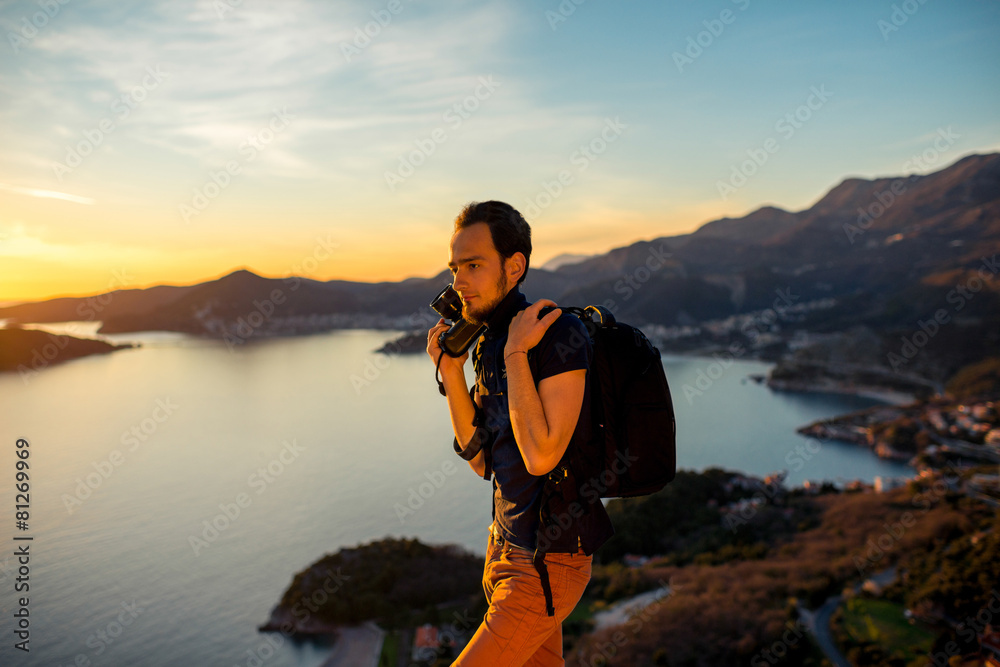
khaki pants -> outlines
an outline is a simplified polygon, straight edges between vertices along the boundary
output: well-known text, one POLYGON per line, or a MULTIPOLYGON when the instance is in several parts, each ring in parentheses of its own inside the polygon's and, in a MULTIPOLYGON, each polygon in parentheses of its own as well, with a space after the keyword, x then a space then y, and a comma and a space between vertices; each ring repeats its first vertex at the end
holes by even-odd
POLYGON ((562 647, 562 623, 578 603, 590 579, 592 558, 580 550, 575 554, 549 553, 545 557, 555 613, 554 618, 547 615, 540 577, 532 562, 533 553, 497 539, 491 526, 484 571, 483 584, 489 607, 482 624, 451 667, 512 667, 525 665, 533 667, 563 666, 562 647))

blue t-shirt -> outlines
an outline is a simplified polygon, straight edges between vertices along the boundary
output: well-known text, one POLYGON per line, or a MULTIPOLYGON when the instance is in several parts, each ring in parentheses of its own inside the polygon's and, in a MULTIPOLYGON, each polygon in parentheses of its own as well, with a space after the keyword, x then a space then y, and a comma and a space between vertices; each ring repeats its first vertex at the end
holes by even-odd
MULTIPOLYGON (((510 322, 517 313, 531 305, 516 286, 497 306, 487 322, 487 328, 473 355, 477 379, 477 390, 482 400, 485 425, 494 435, 491 452, 494 490, 493 512, 495 521, 505 540, 529 550, 534 550, 540 522, 539 512, 542 491, 547 476, 535 476, 528 473, 514 436, 509 414, 506 370, 503 356, 510 322)), ((564 312, 546 331, 539 343, 527 353, 536 388, 541 380, 565 372, 590 368, 593 354, 592 342, 583 323, 573 315, 564 312)), ((566 551, 575 552, 580 543, 587 553, 593 553, 614 531, 602 504, 598 501, 588 507, 589 511, 581 517, 571 516, 563 517, 563 525, 546 539, 544 550, 553 552, 566 551)), ((575 444, 587 442, 591 435, 589 382, 587 383, 576 429, 567 450, 575 444)))

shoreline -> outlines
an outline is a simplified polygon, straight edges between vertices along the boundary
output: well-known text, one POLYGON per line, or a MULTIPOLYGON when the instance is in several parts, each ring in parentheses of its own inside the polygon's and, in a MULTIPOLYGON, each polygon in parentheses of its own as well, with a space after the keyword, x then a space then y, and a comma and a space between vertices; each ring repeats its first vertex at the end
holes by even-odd
MULTIPOLYGON (((773 377, 775 369, 781 368, 785 373, 789 367, 799 365, 792 359, 769 359, 751 354, 731 361, 755 362, 770 366, 762 382, 775 391, 810 393, 829 393, 871 399, 898 406, 911 404, 923 399, 916 393, 898 388, 899 383, 933 382, 922 378, 899 378, 880 366, 860 366, 849 371, 856 373, 869 373, 876 376, 885 376, 894 383, 895 387, 872 384, 859 384, 850 380, 840 380, 825 373, 837 371, 831 364, 813 363, 808 365, 817 370, 814 377, 773 377)), ((257 340, 272 340, 276 338, 289 338, 338 331, 357 330, 384 332, 394 336, 372 351, 384 354, 417 354, 425 352, 426 340, 422 333, 406 332, 398 328, 368 327, 337 327, 326 330, 303 333, 273 332, 269 335, 257 334, 238 342, 245 343, 257 340)), ((43 323, 18 323, 16 327, 31 327, 23 330, 42 331, 55 336, 67 336, 81 340, 95 340, 118 346, 128 345, 108 337, 109 335, 120 336, 124 334, 102 334, 103 321, 68 321, 43 323), (98 327, 96 332, 72 332, 83 323, 89 328, 98 327)), ((713 359, 715 355, 726 351, 716 346, 703 346, 695 349, 660 349, 662 359, 713 359)), ((154 333, 180 334, 198 340, 226 340, 223 336, 166 330, 131 331, 135 334, 154 333)), ((0 323, 0 332, 10 323, 9 319, 0 323)))
POLYGON ((813 384, 803 381, 789 381, 775 380, 766 382, 773 391, 779 391, 797 393, 826 393, 853 396, 880 401, 888 405, 899 406, 909 405, 918 402, 918 397, 909 393, 876 387, 855 387, 833 384, 823 384, 818 382, 813 384))
MULTIPOLYGON (((822 393, 853 396, 880 401, 889 405, 900 406, 913 404, 921 400, 916 394, 888 387, 876 385, 861 385, 847 381, 840 382, 833 378, 820 376, 812 380, 799 378, 793 379, 773 379, 771 371, 780 366, 783 360, 771 360, 752 356, 731 361, 736 362, 751 362, 769 365, 768 375, 755 375, 747 376, 754 382, 765 385, 773 391, 796 393, 822 393)), ((693 358, 706 359, 714 359, 719 350, 702 348, 698 350, 661 352, 661 358, 672 358, 680 360, 693 358)), ((874 366, 862 370, 881 373, 886 369, 874 366)))

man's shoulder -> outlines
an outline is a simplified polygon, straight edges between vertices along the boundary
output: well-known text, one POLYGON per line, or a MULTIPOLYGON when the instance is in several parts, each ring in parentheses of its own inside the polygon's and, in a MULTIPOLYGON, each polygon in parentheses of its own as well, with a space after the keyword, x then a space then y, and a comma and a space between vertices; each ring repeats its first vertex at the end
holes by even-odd
POLYGON ((580 319, 571 313, 563 312, 557 320, 550 325, 537 347, 537 360, 542 376, 554 375, 561 372, 589 367, 592 353, 592 344, 586 327, 580 319))
POLYGON ((554 341, 565 342, 571 340, 585 342, 589 341, 589 335, 586 327, 582 321, 576 315, 564 311, 560 315, 550 326, 546 333, 547 337, 554 341))

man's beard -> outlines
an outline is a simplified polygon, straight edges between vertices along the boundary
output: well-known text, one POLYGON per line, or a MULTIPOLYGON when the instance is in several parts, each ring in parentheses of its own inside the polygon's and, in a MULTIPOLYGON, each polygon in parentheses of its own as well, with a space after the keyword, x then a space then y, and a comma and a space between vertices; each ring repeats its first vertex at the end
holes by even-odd
POLYGON ((505 297, 509 291, 508 282, 502 266, 501 271, 497 284, 497 294, 490 302, 479 305, 474 308, 467 303, 463 304, 463 319, 474 325, 478 326, 484 324, 496 307, 505 297))

